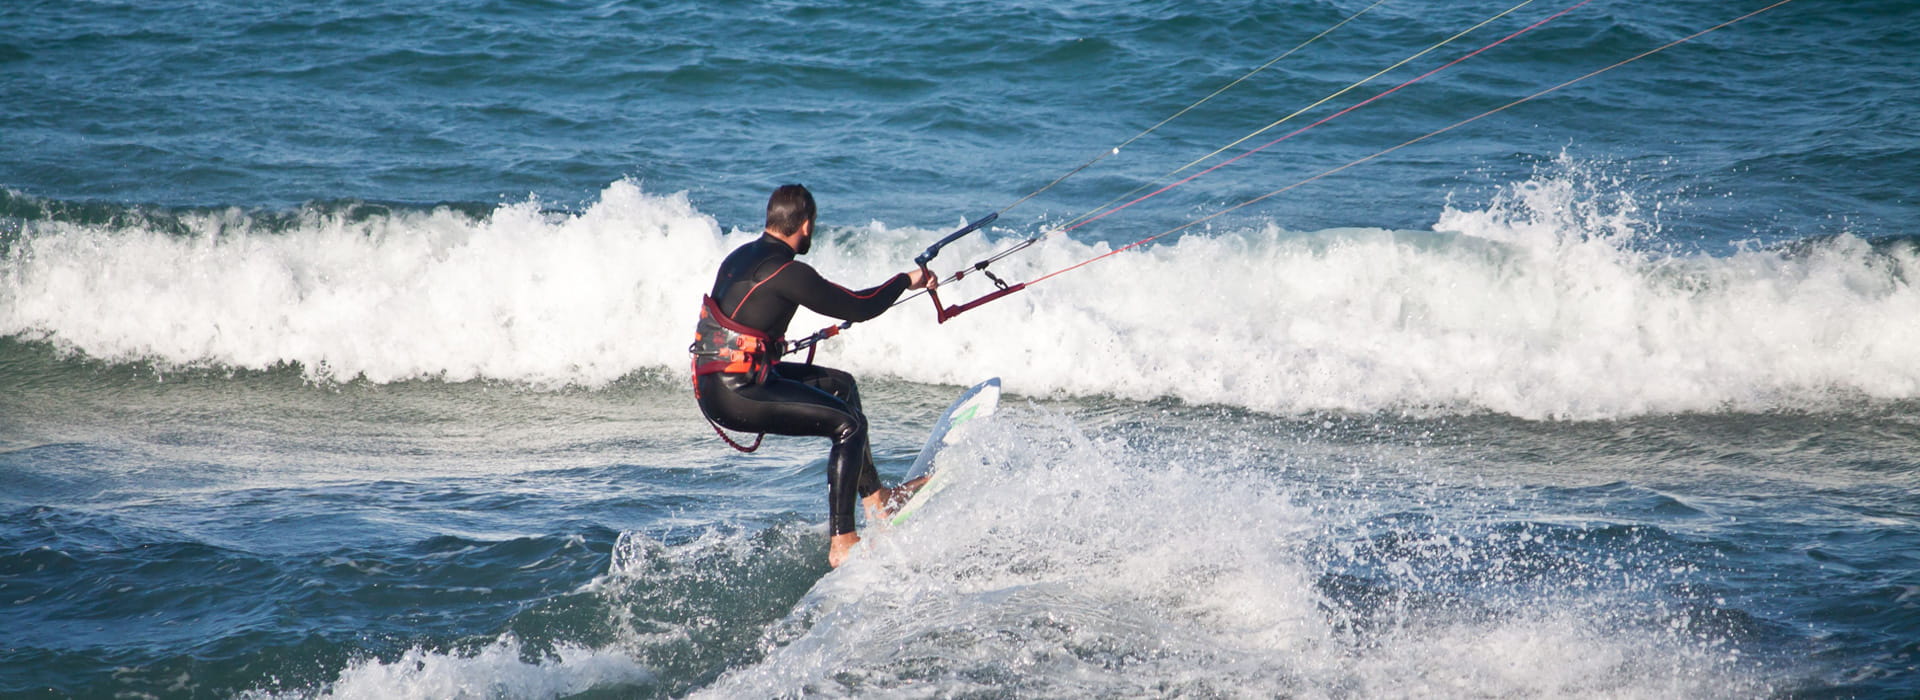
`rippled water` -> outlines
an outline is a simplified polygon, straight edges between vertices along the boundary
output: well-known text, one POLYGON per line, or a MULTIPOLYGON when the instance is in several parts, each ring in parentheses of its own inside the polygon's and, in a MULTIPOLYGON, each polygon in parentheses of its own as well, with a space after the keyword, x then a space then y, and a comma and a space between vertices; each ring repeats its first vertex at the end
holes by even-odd
MULTIPOLYGON (((544 1, 244 3, 22 1, 0 10, 0 454, 0 695, 214 697, 1096 696, 1311 697, 1908 697, 1920 691, 1920 420, 1920 257, 1914 230, 1916 8, 1905 2, 1793 3, 1055 279, 941 325, 918 299, 823 346, 821 361, 861 375, 882 474, 897 477, 958 387, 1001 375, 1009 410, 954 454, 960 480, 908 527, 868 530, 868 549, 838 572, 824 565, 823 443, 775 437, 754 457, 726 451, 694 409, 682 369, 690 310, 721 256, 756 233, 767 189, 797 179, 819 194, 824 238, 809 259, 832 279, 863 285, 895 272, 941 232, 1012 203, 1102 152, 1110 155, 942 254, 943 272, 1063 223, 1512 6, 1507 3, 860 3, 842 6, 544 1), (1362 9, 1351 22, 1137 142, 1113 146, 1362 9)), ((1261 196, 1767 5, 1592 3, 1307 132, 994 265, 1021 282, 1261 196)), ((1573 2, 1517 10, 1209 161, 1271 141, 1568 8, 1573 2)), ((971 279, 950 286, 950 302, 990 289, 971 279)))

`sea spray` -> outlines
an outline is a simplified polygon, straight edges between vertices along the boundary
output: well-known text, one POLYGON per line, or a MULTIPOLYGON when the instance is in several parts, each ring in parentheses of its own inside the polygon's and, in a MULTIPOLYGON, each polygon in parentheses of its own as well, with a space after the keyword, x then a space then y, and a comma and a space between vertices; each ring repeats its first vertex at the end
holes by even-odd
POLYGON ((576 695, 599 687, 631 685, 651 681, 651 673, 617 650, 594 650, 565 644, 546 654, 529 655, 520 640, 509 635, 474 650, 443 652, 415 646, 391 661, 369 658, 351 662, 335 681, 316 688, 289 691, 255 690, 240 693, 237 697, 258 700, 326 699, 331 700, 428 700, 440 698, 556 698, 576 695))
MULTIPOLYGON (((1015 408, 953 449, 956 484, 906 526, 872 535, 854 561, 820 580, 787 618, 769 627, 765 660, 734 669, 702 693, 704 697, 768 696, 792 693, 1069 696, 1156 695, 1427 697, 1472 692, 1515 697, 1744 697, 1765 693, 1766 682, 1742 661, 1739 647, 1715 629, 1696 629, 1683 601, 1670 600, 1662 581, 1687 574, 1679 558, 1657 547, 1617 548, 1598 558, 1586 536, 1562 538, 1551 525, 1456 522, 1445 527, 1408 513, 1438 482, 1396 494, 1369 494, 1340 467, 1302 458, 1249 462, 1235 446, 1192 437, 1137 446, 1120 434, 1089 434, 1061 415, 1015 408)), ((1386 463, 1372 469, 1420 469, 1422 465, 1386 463)))

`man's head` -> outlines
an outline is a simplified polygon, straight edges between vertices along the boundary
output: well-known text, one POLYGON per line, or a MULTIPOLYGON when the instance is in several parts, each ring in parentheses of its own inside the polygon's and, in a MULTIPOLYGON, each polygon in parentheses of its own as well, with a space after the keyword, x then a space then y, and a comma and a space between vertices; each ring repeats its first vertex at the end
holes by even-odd
POLYGON ((782 236, 800 235, 796 253, 805 254, 810 248, 813 224, 817 213, 815 201, 809 190, 801 184, 787 184, 779 187, 772 193, 767 204, 766 231, 782 236))

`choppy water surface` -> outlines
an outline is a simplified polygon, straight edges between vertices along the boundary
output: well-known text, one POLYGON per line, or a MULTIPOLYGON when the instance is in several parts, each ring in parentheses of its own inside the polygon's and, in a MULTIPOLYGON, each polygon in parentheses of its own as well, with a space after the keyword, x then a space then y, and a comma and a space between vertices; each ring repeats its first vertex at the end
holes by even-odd
MULTIPOLYGON (((809 261, 853 286, 883 279, 959 222, 1003 207, 1371 3, 866 3, 844 6, 597 2, 74 3, 28 0, 0 6, 0 441, 0 695, 212 697, 1100 696, 1303 697, 1908 697, 1920 692, 1920 291, 1914 220, 1916 11, 1908 2, 1795 3, 1034 287, 942 325, 918 299, 825 345, 820 360, 861 375, 883 475, 898 476, 959 386, 1000 375, 1008 410, 952 455, 961 479, 911 525, 880 532, 849 567, 825 567, 822 441, 778 438, 748 457, 716 441, 685 390, 685 333, 718 259, 755 234, 767 189, 797 179, 819 194, 824 236, 809 261)), ((1009 281, 1025 281, 1305 179, 1766 5, 1592 3, 1341 118, 994 265, 1009 281)), ((943 252, 945 272, 1081 214, 1512 6, 1388 1, 943 252)), ((1212 161, 1279 137, 1565 9, 1570 3, 1520 9, 1212 161)), ((989 289, 971 279, 951 286, 954 299, 989 289)))

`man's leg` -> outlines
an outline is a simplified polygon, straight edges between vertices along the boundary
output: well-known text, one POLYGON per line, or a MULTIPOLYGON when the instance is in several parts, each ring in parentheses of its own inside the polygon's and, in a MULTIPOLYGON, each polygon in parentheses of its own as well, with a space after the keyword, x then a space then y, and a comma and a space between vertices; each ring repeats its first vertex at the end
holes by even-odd
MULTIPOLYGON (((864 494, 860 482, 863 469, 871 470, 867 454, 867 428, 865 419, 842 400, 824 391, 775 374, 762 384, 740 382, 733 386, 722 386, 721 375, 707 375, 701 387, 700 405, 710 418, 730 429, 788 435, 829 437, 834 443, 828 461, 829 498, 831 515, 830 528, 833 535, 849 534, 855 531, 855 502, 864 494)), ((738 381, 731 375, 726 375, 731 383, 738 381)))
MULTIPOLYGON (((775 365, 775 371, 781 378, 792 380, 824 392, 844 402, 854 414, 865 420, 856 380, 851 374, 841 370, 810 364, 779 363, 775 365)), ((859 474, 857 486, 859 495, 864 498, 882 488, 871 456, 870 441, 863 439, 859 446, 859 474)))
MULTIPOLYGON (((882 486, 871 455, 870 440, 861 443, 861 469, 857 489, 871 521, 887 520, 924 483, 924 479, 894 488, 882 486)), ((774 368, 780 376, 820 390, 840 399, 864 419, 856 380, 850 373, 832 368, 809 364, 779 363, 774 368)))

